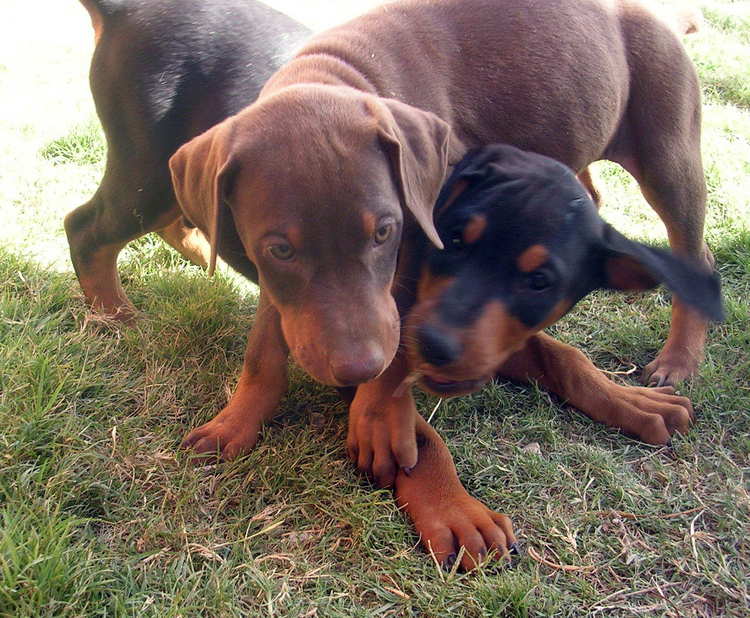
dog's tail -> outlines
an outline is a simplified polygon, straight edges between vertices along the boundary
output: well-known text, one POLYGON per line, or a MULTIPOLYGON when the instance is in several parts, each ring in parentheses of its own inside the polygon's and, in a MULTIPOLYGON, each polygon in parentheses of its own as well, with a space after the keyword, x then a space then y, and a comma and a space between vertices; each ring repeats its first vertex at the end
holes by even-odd
POLYGON ((679 34, 690 34, 698 32, 701 28, 703 24, 703 15, 698 7, 688 7, 677 10, 675 17, 677 28, 679 34))
POLYGON ((104 23, 109 16, 113 14, 122 7, 122 0, 79 0, 90 15, 94 32, 95 42, 98 42, 103 30, 104 23))
POLYGON ((663 9, 659 11, 661 17, 678 36, 688 35, 699 31, 703 24, 703 15, 698 7, 681 7, 679 8, 663 9))

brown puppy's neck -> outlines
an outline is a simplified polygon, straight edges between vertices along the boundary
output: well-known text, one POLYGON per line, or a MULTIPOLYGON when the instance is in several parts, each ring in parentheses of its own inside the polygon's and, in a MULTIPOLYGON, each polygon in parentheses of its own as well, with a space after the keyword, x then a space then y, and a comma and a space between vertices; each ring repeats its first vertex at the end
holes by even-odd
POLYGON ((328 52, 313 48, 303 52, 286 65, 267 82, 261 93, 260 98, 286 87, 304 84, 315 84, 350 87, 359 91, 376 94, 376 88, 358 68, 335 53, 328 52))

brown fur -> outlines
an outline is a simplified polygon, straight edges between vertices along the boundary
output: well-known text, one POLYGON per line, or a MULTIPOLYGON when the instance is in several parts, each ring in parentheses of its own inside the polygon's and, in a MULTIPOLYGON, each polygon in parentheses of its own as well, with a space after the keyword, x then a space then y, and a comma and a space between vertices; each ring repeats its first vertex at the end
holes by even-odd
POLYGON ((472 218, 470 222, 464 227, 463 242, 466 244, 473 244, 479 240, 486 229, 487 223, 486 217, 479 215, 472 218))
POLYGON ((649 388, 622 386, 614 383, 598 370, 583 353, 544 334, 540 334, 530 339, 524 351, 511 357, 499 370, 500 375, 519 381, 533 380, 597 421, 618 428, 650 444, 665 444, 675 431, 685 433, 693 417, 692 405, 687 398, 675 395, 673 387, 649 388))

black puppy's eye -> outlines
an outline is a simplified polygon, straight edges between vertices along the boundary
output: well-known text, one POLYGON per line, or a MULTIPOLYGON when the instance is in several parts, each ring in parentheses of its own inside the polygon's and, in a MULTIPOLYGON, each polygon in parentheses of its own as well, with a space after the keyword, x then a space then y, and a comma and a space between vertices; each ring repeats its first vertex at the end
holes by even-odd
POLYGON ((463 227, 457 227, 452 230, 449 235, 448 240, 446 244, 446 248, 457 251, 463 249, 465 245, 463 238, 463 227))
POLYGON ((526 278, 526 284, 528 288, 534 291, 542 291, 547 289, 552 286, 553 280, 549 273, 541 270, 537 270, 529 274, 526 278))
POLYGON ((295 250, 290 244, 286 243, 279 243, 272 245, 268 248, 268 252, 276 259, 282 261, 288 261, 292 259, 295 254, 295 250))

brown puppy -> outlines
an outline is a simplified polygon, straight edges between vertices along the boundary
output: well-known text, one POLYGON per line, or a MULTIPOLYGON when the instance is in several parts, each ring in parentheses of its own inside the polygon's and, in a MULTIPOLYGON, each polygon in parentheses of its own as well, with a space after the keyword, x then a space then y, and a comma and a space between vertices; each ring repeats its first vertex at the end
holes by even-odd
MULTIPOLYGON (((695 72, 671 29, 636 3, 557 0, 541 4, 482 0, 429 2, 414 0, 390 4, 317 37, 267 83, 258 102, 187 144, 170 161, 178 198, 187 217, 211 237, 213 249, 235 256, 241 248, 259 271, 265 312, 279 340, 284 339, 301 365, 318 380, 337 385, 355 384, 378 376, 394 355, 397 336, 395 307, 389 294, 404 219, 401 207, 434 239, 430 208, 449 162, 448 133, 453 128, 452 151, 457 154, 469 145, 500 140, 545 153, 580 171, 591 161, 606 157, 624 164, 638 178, 648 198, 666 221, 674 251, 707 261, 702 235, 705 190, 698 146, 700 110, 695 72)), ((656 362, 661 381, 673 381, 693 372, 702 347, 704 320, 677 303, 673 333, 656 362)), ((232 453, 248 447, 223 431, 208 430, 199 450, 233 441, 232 453)), ((237 411, 231 425, 244 425, 244 416, 264 417, 271 412, 265 404, 255 413, 237 411)), ((284 384, 282 363, 278 363, 273 383, 284 384)), ((247 366, 241 384, 254 372, 247 366)), ((354 410, 372 407, 355 402, 354 410)))
MULTIPOLYGON (((477 75, 468 70, 454 77, 467 86, 468 78, 477 80, 457 112, 447 115, 465 145, 489 133, 466 135, 467 118, 476 120, 476 110, 467 110, 465 105, 475 103, 477 90, 489 93, 482 102, 495 102, 499 111, 484 124, 497 131, 503 141, 551 156, 577 170, 595 201, 598 197, 582 164, 602 157, 619 162, 635 176, 648 200, 665 221, 673 251, 711 270, 713 258, 701 238, 706 196, 699 149, 700 133, 700 102, 695 72, 674 32, 684 33, 697 28, 693 15, 667 25, 637 2, 598 2, 594 0, 581 3, 553 2, 503 13, 494 21, 491 9, 504 3, 469 3, 461 6, 496 29, 496 39, 480 41, 500 61, 494 72, 474 57, 480 52, 474 45, 461 50, 468 65, 477 67, 477 75), (575 67, 572 58, 583 60, 582 68, 575 67), (489 76, 495 77, 491 84, 483 81, 489 76)), ((379 484, 390 484, 404 446, 398 430, 412 405, 409 399, 392 398, 392 386, 399 378, 391 376, 359 388, 350 419, 349 448, 363 471, 371 472, 379 484)), ((692 374, 701 358, 705 339, 706 319, 675 297, 671 336, 656 360, 647 366, 643 375, 653 385, 670 385, 692 374)), ((407 363, 397 357, 390 371, 400 375, 407 363)), ((436 3, 431 12, 445 11, 451 3, 436 3)), ((466 25, 472 18, 455 15, 458 24, 466 25)))
MULTIPOLYGON (((184 214, 210 237, 213 251, 257 268, 262 289, 261 304, 237 390, 227 407, 212 421, 191 434, 186 442, 202 453, 219 450, 227 458, 253 447, 261 422, 272 415, 285 386, 287 350, 314 378, 336 385, 363 383, 382 373, 396 352, 399 327, 391 294, 399 245, 401 274, 407 278, 408 248, 419 227, 437 243, 431 208, 447 168, 469 146, 502 141, 548 155, 579 171, 602 157, 619 162, 635 176, 649 201, 665 222, 674 252, 699 260, 709 269, 709 258, 702 239, 705 193, 700 154, 700 105, 696 74, 673 30, 638 3, 625 0, 513 0, 406 0, 392 3, 318 36, 268 82, 258 102, 182 147, 170 161, 176 193, 184 214)), ((399 357, 379 380, 360 386, 351 408, 350 443, 361 467, 384 479, 395 463, 408 469, 416 460, 410 398, 394 404, 392 377, 404 368, 399 357)), ((660 382, 672 383, 692 373, 702 353, 706 324, 703 318, 676 301, 671 337, 647 373, 660 382)), ((410 300, 398 285, 392 289, 404 307, 410 300)), ((470 522, 467 534, 480 534, 470 522)), ((439 482, 437 473, 424 483, 439 482)), ((426 520, 412 511, 416 522, 426 520)))

